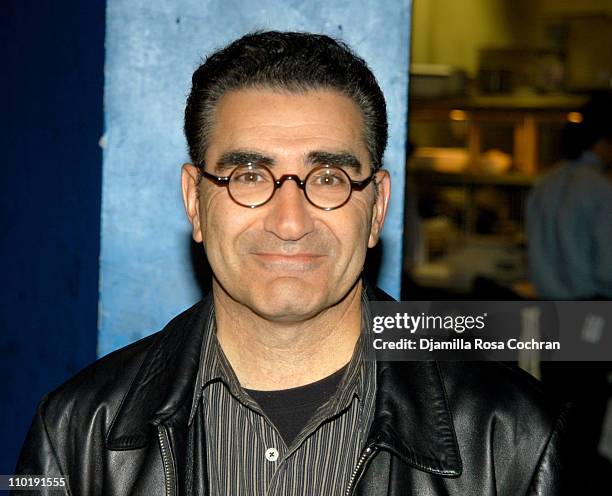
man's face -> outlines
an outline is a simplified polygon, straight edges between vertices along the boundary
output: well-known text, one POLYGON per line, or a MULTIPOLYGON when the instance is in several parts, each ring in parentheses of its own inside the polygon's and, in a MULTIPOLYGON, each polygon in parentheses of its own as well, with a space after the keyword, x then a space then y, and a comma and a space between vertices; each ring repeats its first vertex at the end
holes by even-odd
MULTIPOLYGON (((367 248, 375 245, 382 227, 389 196, 389 177, 383 172, 376 175, 379 192, 376 200, 373 181, 362 191, 353 191, 349 202, 336 210, 324 211, 310 204, 294 181, 287 180, 266 205, 252 209, 238 205, 230 197, 227 190, 202 177, 198 187, 196 167, 187 164, 183 171, 183 188, 188 215, 193 226, 193 239, 203 242, 215 279, 215 291, 222 291, 260 316, 272 321, 299 322, 312 317, 340 301, 355 285, 362 269, 367 248)), ((205 158, 206 170, 218 176, 228 176, 233 168, 245 161, 263 162, 277 178, 285 174, 297 174, 303 180, 312 168, 322 164, 322 157, 351 157, 357 160, 346 170, 353 181, 369 177, 371 171, 368 151, 363 140, 362 118, 358 107, 351 99, 331 90, 318 90, 299 94, 263 89, 250 89, 228 92, 220 99, 215 116, 215 123, 205 158)))

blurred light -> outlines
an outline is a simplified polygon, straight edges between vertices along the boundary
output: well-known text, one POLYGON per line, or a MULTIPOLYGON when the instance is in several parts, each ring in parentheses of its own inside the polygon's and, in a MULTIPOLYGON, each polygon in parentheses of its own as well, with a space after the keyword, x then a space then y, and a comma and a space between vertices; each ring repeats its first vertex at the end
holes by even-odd
POLYGON ((454 109, 452 111, 451 109, 449 116, 451 120, 458 121, 464 121, 468 119, 468 113, 462 110, 454 109))
POLYGON ((579 112, 569 112, 567 115, 567 119, 569 122, 576 123, 580 123, 583 121, 583 117, 581 113, 579 112))

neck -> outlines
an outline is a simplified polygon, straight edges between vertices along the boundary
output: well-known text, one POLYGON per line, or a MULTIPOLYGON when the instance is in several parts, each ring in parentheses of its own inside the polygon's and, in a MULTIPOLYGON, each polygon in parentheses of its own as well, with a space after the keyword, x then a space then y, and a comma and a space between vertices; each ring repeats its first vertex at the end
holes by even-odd
POLYGON ((330 375, 344 366, 350 361, 361 331, 361 297, 362 285, 360 280, 340 302, 305 321, 291 322, 277 322, 264 319, 248 308, 232 299, 218 284, 214 283, 213 290, 218 340, 240 383, 244 388, 258 390, 277 390, 293 388, 314 382, 330 375))
POLYGON ((595 144, 589 151, 595 155, 602 165, 603 172, 609 172, 612 167, 612 144, 610 141, 602 139, 595 144))

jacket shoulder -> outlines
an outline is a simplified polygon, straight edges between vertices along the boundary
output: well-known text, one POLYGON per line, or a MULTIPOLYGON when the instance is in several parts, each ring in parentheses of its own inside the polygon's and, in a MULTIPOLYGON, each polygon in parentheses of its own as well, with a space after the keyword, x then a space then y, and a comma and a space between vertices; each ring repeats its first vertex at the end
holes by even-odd
MULTIPOLYGON (((45 474, 49 476, 61 476, 70 475, 74 485, 81 481, 75 474, 83 473, 90 457, 102 452, 105 434, 147 351, 157 336, 151 335, 101 358, 78 373, 53 391, 44 396, 40 402, 21 450, 16 469, 17 474, 45 474)), ((88 477, 93 484, 95 477, 88 477)))
MULTIPOLYGON (((94 465, 122 466, 128 460, 115 452, 146 446, 151 416, 167 397, 180 403, 185 394, 179 398, 177 388, 172 389, 173 383, 190 384, 192 368, 196 366, 200 350, 202 318, 208 315, 206 299, 175 318, 162 330, 103 357, 81 371, 42 399, 24 443, 17 466, 17 474, 69 474, 75 494, 101 493, 99 487, 106 472, 96 472, 96 476, 83 475, 94 465), (112 430, 118 425, 122 426, 116 433, 121 442, 111 448, 109 442, 112 430), (176 381, 177 377, 185 379, 176 381)), ((137 463, 138 458, 132 458, 130 463, 137 463)))
POLYGON ((508 488, 507 494, 558 494, 559 488, 564 485, 564 469, 569 457, 566 439, 569 418, 568 407, 544 392, 539 381, 517 367, 495 362, 440 362, 439 367, 455 426, 457 440, 466 466, 477 465, 478 453, 485 453, 491 462, 487 467, 491 469, 499 482, 508 488))
POLYGON ((109 405, 120 400, 120 395, 127 392, 150 347, 163 331, 159 331, 122 348, 116 350, 97 360, 79 372, 47 395, 45 399, 45 417, 52 421, 49 417, 64 416, 68 410, 75 408, 82 410, 84 406, 95 408, 101 404, 109 405))
MULTIPOLYGON (((97 420, 104 429, 108 429, 137 375, 151 351, 163 346, 168 334, 183 326, 184 322, 189 320, 194 312, 195 306, 171 320, 163 329, 100 358, 45 396, 41 402, 39 413, 51 431, 68 432, 68 427, 74 428, 74 424, 64 425, 71 422, 71 418, 97 420)), ((78 424, 84 426, 89 425, 87 421, 78 424)))
POLYGON ((459 401, 465 398, 470 397, 491 409, 520 408, 539 410, 553 414, 558 411, 560 405, 550 396, 545 393, 540 382, 532 376, 517 366, 504 363, 491 361, 473 362, 437 362, 450 401, 459 401))
POLYGON ((551 428, 556 420, 562 406, 558 401, 545 393, 539 381, 518 367, 498 362, 439 362, 438 365, 451 409, 469 409, 475 415, 494 415, 500 418, 522 417, 530 419, 531 425, 539 425, 545 429, 551 428))

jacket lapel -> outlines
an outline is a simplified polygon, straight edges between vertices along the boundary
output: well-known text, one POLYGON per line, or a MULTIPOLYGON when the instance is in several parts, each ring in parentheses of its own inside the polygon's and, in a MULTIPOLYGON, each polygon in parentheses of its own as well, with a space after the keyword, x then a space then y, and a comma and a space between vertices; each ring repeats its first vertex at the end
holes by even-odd
POLYGON ((164 330, 148 338, 152 341, 132 384, 110 426, 106 439, 107 448, 113 450, 124 450, 141 448, 147 445, 150 439, 152 426, 156 426, 172 417, 171 422, 174 426, 182 425, 182 416, 186 425, 189 414, 200 357, 204 325, 211 309, 212 300, 209 296, 171 321, 164 330))
MULTIPOLYGON (((444 476, 459 476, 462 471, 462 464, 452 419, 438 365, 435 361, 416 361, 412 362, 377 362, 377 394, 374 418, 370 431, 368 442, 393 453, 406 463, 420 470, 444 476)), ((396 301, 391 296, 365 281, 365 288, 369 301, 396 301)))
POLYGON ((377 394, 374 420, 370 431, 369 442, 396 455, 403 461, 414 468, 439 475, 454 477, 462 473, 462 464, 451 415, 437 363, 432 361, 422 362, 378 362, 377 367, 377 394))

